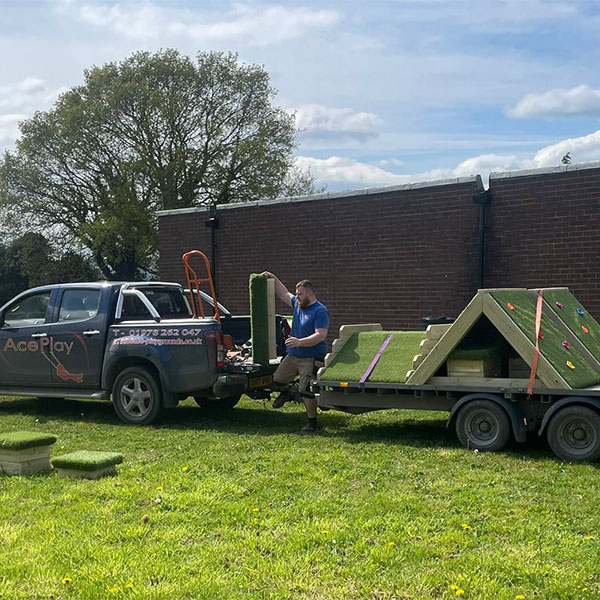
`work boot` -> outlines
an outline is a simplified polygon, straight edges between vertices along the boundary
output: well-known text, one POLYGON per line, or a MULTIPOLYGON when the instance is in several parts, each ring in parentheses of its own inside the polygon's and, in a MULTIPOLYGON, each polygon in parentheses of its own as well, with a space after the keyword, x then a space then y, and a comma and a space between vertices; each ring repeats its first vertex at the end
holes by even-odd
POLYGON ((319 429, 316 418, 309 418, 307 423, 300 431, 301 434, 311 434, 316 433, 319 429))
POLYGON ((280 408, 287 402, 291 399, 290 396, 290 391, 288 388, 288 390, 280 392, 279 396, 274 400, 272 406, 275 410, 280 408))

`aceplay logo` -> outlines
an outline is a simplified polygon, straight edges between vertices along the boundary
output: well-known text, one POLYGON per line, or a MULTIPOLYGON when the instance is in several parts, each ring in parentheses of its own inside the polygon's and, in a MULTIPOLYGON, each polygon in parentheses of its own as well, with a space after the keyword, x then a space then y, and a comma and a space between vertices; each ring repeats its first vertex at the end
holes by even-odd
POLYGON ((67 356, 69 356, 72 350, 74 342, 60 341, 55 341, 53 336, 41 338, 39 341, 35 340, 19 340, 16 343, 12 337, 7 338, 3 348, 2 347, 3 352, 11 351, 18 352, 39 352, 43 353, 47 349, 51 354, 55 352, 63 353, 67 356))

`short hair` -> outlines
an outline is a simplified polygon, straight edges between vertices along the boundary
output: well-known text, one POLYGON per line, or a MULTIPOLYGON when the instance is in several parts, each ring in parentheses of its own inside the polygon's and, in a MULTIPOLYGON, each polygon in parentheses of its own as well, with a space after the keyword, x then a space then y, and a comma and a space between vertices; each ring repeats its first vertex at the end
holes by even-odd
POLYGON ((311 281, 307 279, 306 279, 299 281, 296 285, 296 290, 300 287, 302 287, 309 291, 310 291, 314 293, 315 291, 314 287, 311 281))

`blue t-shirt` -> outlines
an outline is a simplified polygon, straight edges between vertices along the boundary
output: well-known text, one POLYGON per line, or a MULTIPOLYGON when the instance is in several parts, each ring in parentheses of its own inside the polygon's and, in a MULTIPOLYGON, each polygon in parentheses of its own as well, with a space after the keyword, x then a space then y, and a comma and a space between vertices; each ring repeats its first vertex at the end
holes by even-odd
MULTIPOLYGON (((299 338, 305 338, 315 333, 316 329, 328 329, 329 325, 329 316, 327 308, 321 303, 317 301, 306 308, 299 308, 296 297, 292 295, 292 306, 294 310, 291 331, 291 336, 299 338)), ((312 347, 289 347, 287 350, 288 353, 299 358, 324 357, 327 352, 327 342, 325 340, 312 347)))

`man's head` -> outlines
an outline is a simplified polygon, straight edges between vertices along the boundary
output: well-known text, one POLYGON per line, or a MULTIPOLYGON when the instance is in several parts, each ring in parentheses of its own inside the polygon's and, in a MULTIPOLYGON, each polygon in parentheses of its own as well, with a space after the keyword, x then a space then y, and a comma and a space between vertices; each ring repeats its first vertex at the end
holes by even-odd
POLYGON ((316 301, 316 297, 313 285, 309 280, 302 280, 296 284, 296 296, 298 304, 301 308, 305 308, 311 305, 316 301))

